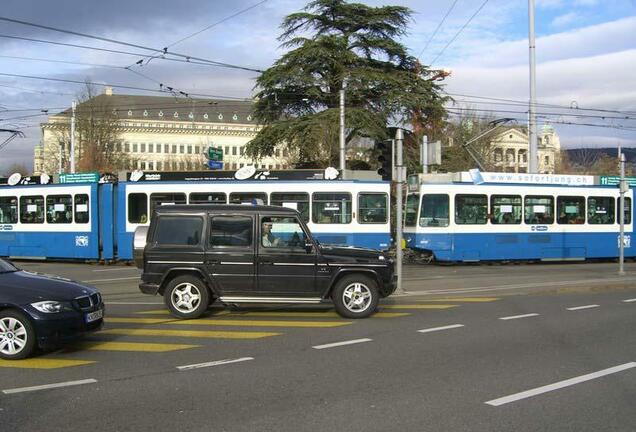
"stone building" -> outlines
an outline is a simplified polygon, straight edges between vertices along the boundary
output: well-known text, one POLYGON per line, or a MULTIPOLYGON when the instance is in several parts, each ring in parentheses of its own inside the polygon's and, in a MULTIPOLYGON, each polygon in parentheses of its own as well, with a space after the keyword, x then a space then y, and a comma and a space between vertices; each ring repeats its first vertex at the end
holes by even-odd
MULTIPOLYGON (((524 173, 528 171, 528 147, 529 139, 527 127, 510 127, 495 136, 490 143, 490 160, 496 171, 524 173)), ((538 173, 554 174, 557 161, 561 150, 559 137, 553 127, 549 125, 545 125, 539 130, 538 137, 538 173)))
MULTIPOLYGON (((273 156, 255 161, 245 155, 245 145, 256 136, 258 128, 251 114, 253 102, 242 100, 218 100, 179 98, 165 96, 121 95, 115 94, 107 87, 104 93, 90 100, 96 105, 111 108, 116 120, 116 151, 125 153, 128 161, 127 169, 138 169, 150 171, 205 170, 207 158, 205 154, 209 146, 220 147, 224 150, 224 169, 235 170, 245 165, 254 164, 261 168, 274 169, 288 169, 290 159, 287 150, 276 149, 273 156)), ((42 135, 40 144, 34 150, 34 174, 68 171, 69 150, 65 144, 64 136, 68 137, 71 109, 50 116, 47 122, 41 124, 42 135)))

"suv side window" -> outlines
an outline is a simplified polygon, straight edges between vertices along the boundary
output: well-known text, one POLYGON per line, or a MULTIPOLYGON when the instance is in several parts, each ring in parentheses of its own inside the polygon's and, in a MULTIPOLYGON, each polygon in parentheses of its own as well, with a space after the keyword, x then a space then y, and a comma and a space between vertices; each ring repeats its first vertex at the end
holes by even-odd
POLYGON ((252 245, 253 229, 252 217, 248 216, 228 215, 221 215, 217 216, 212 216, 210 220, 210 230, 209 245, 212 247, 248 247, 252 245))
POLYGON ((155 230, 155 241, 157 245, 198 246, 200 242, 203 225, 203 218, 194 216, 187 217, 181 216, 161 216, 158 221, 155 230))
POLYGON ((261 236, 260 243, 261 247, 275 251, 285 250, 286 251, 293 251, 297 250, 306 253, 305 246, 307 241, 307 237, 298 220, 296 217, 280 217, 275 216, 271 217, 261 217, 261 236))

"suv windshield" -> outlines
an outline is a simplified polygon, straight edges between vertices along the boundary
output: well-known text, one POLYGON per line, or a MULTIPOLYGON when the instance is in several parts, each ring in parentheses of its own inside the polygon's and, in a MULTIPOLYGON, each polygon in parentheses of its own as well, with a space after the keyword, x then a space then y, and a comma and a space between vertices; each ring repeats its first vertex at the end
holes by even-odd
POLYGON ((19 269, 10 263, 1 259, 0 260, 0 273, 6 273, 19 271, 19 269))

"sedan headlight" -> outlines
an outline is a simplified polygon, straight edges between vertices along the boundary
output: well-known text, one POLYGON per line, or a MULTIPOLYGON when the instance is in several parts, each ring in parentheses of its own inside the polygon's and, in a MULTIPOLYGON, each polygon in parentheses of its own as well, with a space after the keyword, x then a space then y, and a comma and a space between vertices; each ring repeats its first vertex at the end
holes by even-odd
POLYGON ((44 313, 57 313, 63 310, 64 305, 60 302, 56 301, 44 301, 40 302, 33 303, 30 305, 37 310, 44 313))

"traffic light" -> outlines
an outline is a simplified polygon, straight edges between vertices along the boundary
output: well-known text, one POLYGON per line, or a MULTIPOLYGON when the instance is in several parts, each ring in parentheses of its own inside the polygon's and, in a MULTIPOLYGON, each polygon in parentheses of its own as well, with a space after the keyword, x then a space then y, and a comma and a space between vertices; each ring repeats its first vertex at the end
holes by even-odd
POLYGON ((206 164, 209 168, 214 170, 223 169, 223 152, 222 147, 214 148, 216 147, 208 147, 207 154, 208 160, 206 164))
POLYGON ((388 181, 392 181, 392 172, 393 168, 392 155, 392 143, 391 139, 386 141, 381 141, 376 144, 376 148, 379 152, 377 160, 379 163, 380 167, 377 172, 382 178, 382 180, 388 181))

